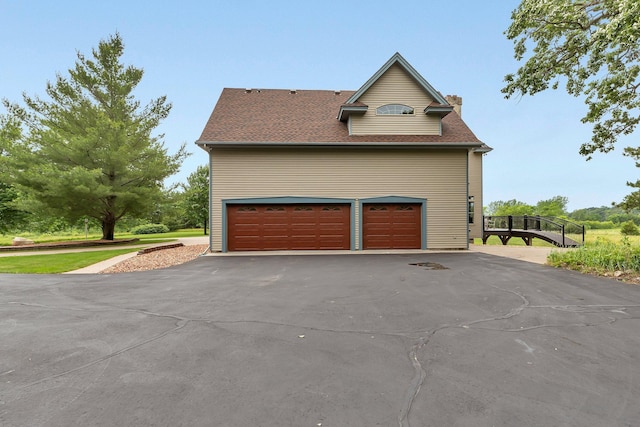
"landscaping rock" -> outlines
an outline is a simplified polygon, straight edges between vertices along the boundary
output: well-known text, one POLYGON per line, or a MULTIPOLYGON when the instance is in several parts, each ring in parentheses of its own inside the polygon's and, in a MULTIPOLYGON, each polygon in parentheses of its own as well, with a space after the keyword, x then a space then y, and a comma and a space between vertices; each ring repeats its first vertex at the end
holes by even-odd
POLYGON ((12 246, 18 246, 33 245, 34 243, 34 241, 25 238, 19 237, 14 237, 14 238, 12 241, 12 246))

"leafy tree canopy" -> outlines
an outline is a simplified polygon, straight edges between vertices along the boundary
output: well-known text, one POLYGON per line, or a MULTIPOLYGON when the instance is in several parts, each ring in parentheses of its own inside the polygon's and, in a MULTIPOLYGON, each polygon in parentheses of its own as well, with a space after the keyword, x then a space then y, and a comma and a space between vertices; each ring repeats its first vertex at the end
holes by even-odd
MULTIPOLYGON (((581 121, 594 124, 592 141, 582 145, 581 154, 590 155, 597 150, 605 152, 612 150, 618 135, 631 133, 640 121, 638 111, 640 100, 638 89, 640 82, 640 2, 633 0, 523 0, 517 9, 512 12, 512 22, 505 35, 513 41, 516 60, 523 60, 527 54, 529 46, 533 46, 532 53, 515 74, 505 76, 506 85, 503 90, 507 97, 517 94, 535 94, 551 87, 556 90, 562 77, 566 78, 566 91, 574 96, 585 95, 588 113, 581 121)), ((638 149, 627 149, 628 154, 638 154, 638 149)))
POLYGON ((492 202, 488 205, 487 212, 488 215, 501 216, 506 216, 511 215, 515 216, 528 215, 532 215, 534 212, 534 207, 518 200, 513 199, 506 201, 496 201, 492 202))
POLYGON ((204 234, 206 234, 206 227, 208 215, 209 189, 209 171, 207 166, 198 166, 195 172, 189 175, 187 179, 187 184, 183 185, 185 196, 183 202, 186 215, 189 219, 195 223, 204 225, 204 234))
POLYGON ((163 95, 142 107, 132 94, 144 75, 142 69, 123 65, 120 60, 124 52, 124 44, 118 33, 101 42, 89 58, 78 52, 75 67, 69 70, 69 77, 57 75, 55 82, 49 82, 46 87, 47 99, 24 95, 24 106, 3 101, 10 115, 4 118, 1 134, 10 135, 11 142, 8 146, 9 179, 25 197, 31 209, 43 209, 72 221, 84 216, 94 218, 101 223, 104 239, 113 240, 115 223, 125 215, 133 217, 147 213, 154 200, 161 194, 163 180, 177 171, 187 154, 184 145, 174 154, 170 155, 164 146, 163 135, 151 135, 160 122, 168 116, 171 106, 163 95), (16 130, 15 123, 20 123, 20 128, 16 130))
POLYGON ((0 233, 6 233, 13 228, 22 224, 26 217, 26 213, 16 208, 14 204, 15 201, 18 197, 17 191, 13 187, 2 182, 0 182, 0 233))
MULTIPOLYGON (((513 40, 515 59, 526 62, 513 74, 508 74, 505 78, 506 85, 502 90, 507 98, 516 95, 533 95, 549 88, 557 89, 561 81, 565 82, 566 91, 573 96, 585 96, 587 111, 581 122, 593 125, 592 140, 581 145, 580 153, 590 159, 594 151, 607 152, 612 150, 619 137, 632 133, 640 121, 640 9, 640 0, 522 0, 520 4, 512 13, 512 22, 505 33, 508 39, 513 40)), ((640 195, 637 191, 625 199, 621 206, 627 208, 640 207, 640 195)), ((623 152, 634 159, 640 168, 640 147, 626 147, 623 152)), ((640 180, 628 185, 640 189, 640 180)))
POLYGON ((568 198, 561 196, 555 196, 550 199, 546 200, 542 200, 537 203, 534 212, 536 215, 545 216, 553 216, 557 217, 562 216, 567 214, 566 208, 568 203, 568 198))

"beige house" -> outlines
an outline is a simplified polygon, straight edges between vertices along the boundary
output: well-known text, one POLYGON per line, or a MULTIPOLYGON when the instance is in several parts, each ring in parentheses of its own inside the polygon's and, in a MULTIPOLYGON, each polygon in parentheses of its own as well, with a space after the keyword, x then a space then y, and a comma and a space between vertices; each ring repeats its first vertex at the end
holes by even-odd
POLYGON ((443 97, 397 52, 358 91, 253 89, 224 89, 197 143, 209 153, 211 183, 210 196, 211 251, 344 249, 351 250, 387 249, 467 249, 470 239, 482 236, 482 155, 491 149, 480 141, 461 119, 461 100, 458 96, 443 97))

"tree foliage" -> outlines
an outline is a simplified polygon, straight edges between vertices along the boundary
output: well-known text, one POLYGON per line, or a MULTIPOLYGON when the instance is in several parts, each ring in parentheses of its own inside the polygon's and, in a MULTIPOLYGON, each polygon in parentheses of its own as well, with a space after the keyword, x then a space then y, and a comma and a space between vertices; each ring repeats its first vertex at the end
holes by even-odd
MULTIPOLYGON (((593 152, 610 152, 620 137, 632 133, 640 121, 640 4, 639 0, 522 0, 520 4, 512 13, 512 22, 505 33, 508 39, 513 40, 515 59, 524 62, 515 74, 508 74, 505 78, 506 85, 502 90, 508 98, 514 95, 533 95, 550 88, 555 89, 564 81, 567 93, 576 96, 585 96, 587 111, 581 122, 593 125, 591 140, 580 145, 580 153, 590 159, 593 152)), ((624 154, 635 159, 636 165, 640 167, 640 147, 625 147, 624 154)), ((640 196, 636 190, 635 196, 627 197, 622 205, 629 208, 640 206, 640 196)), ((628 185, 640 189, 640 181, 628 185)))
POLYGON ((163 180, 177 171, 187 154, 183 145, 176 154, 170 155, 164 146, 163 135, 153 136, 153 132, 172 109, 165 96, 150 101, 144 108, 132 93, 143 77, 143 70, 120 63, 125 47, 118 33, 99 43, 89 58, 78 52, 75 67, 69 70, 69 77, 57 75, 55 82, 48 82, 46 88, 47 99, 24 95, 24 106, 4 101, 10 117, 4 123, 20 123, 20 132, 16 132, 15 127, 4 126, 4 133, 11 132, 12 140, 8 148, 11 181, 25 197, 25 205, 35 209, 45 209, 72 222, 83 216, 94 218, 101 223, 104 239, 113 240, 116 222, 126 215, 133 217, 146 214, 161 192, 163 180))
POLYGON ((625 235, 626 236, 630 235, 635 236, 640 235, 640 230, 636 224, 632 221, 628 221, 621 224, 621 234, 625 235))
POLYGON ((14 203, 18 197, 17 191, 11 186, 0 181, 0 233, 6 233, 14 228, 19 226, 24 223, 27 215, 26 213, 15 207, 14 203))
POLYGON ((567 214, 566 208, 568 203, 568 198, 563 196, 555 196, 551 198, 546 200, 542 200, 537 203, 534 212, 536 215, 557 217, 564 216, 567 214))
POLYGON ((511 215, 515 216, 528 215, 532 215, 534 212, 534 207, 518 200, 513 199, 506 201, 496 201, 492 202, 488 205, 487 212, 488 215, 499 216, 506 216, 511 215))
POLYGON ((209 208, 209 171, 207 166, 199 166, 195 171, 187 177, 187 184, 183 186, 184 190, 184 195, 183 204, 186 216, 195 224, 203 224, 204 228, 204 234, 206 234, 209 208))
MULTIPOLYGON (((556 90, 562 77, 566 78, 566 91, 575 96, 585 95, 588 111, 582 122, 594 124, 592 141, 584 144, 581 149, 582 154, 589 155, 598 150, 606 152, 613 148, 618 136, 631 133, 639 122, 640 95, 637 90, 640 85, 640 3, 636 0, 524 0, 512 14, 512 22, 505 35, 514 42, 515 59, 523 60, 527 54, 529 46, 533 45, 532 53, 515 74, 505 76, 506 85, 503 90, 507 97, 517 94, 535 94, 551 87, 556 90)), ((627 149, 628 154, 638 154, 638 149, 627 149)))

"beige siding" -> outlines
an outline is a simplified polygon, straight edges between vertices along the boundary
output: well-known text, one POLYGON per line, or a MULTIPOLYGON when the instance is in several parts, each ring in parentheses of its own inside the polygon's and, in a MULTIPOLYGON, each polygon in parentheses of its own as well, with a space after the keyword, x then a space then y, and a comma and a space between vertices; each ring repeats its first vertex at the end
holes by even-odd
POLYGON ((474 196, 474 203, 475 207, 474 212, 474 223, 469 225, 470 234, 470 238, 482 238, 482 208, 483 204, 482 189, 482 165, 483 153, 469 152, 469 196, 474 196))
POLYGON ((433 100, 397 63, 378 79, 375 84, 362 95, 359 100, 370 107, 364 115, 351 115, 350 127, 352 135, 439 135, 441 131, 440 124, 441 118, 432 116, 426 116, 423 111, 433 100), (414 108, 414 115, 376 115, 376 108, 386 104, 403 104, 414 108))
MULTIPOLYGON (((222 216, 222 199, 295 196, 308 197, 342 198, 357 200, 373 197, 399 196, 427 199, 427 245, 428 249, 443 248, 467 248, 467 150, 430 150, 303 148, 256 148, 250 149, 214 148, 212 155, 212 214, 213 250, 221 250, 222 216)), ((356 228, 359 222, 359 212, 356 212, 356 228)), ((359 229, 354 232, 358 240, 359 229)))

